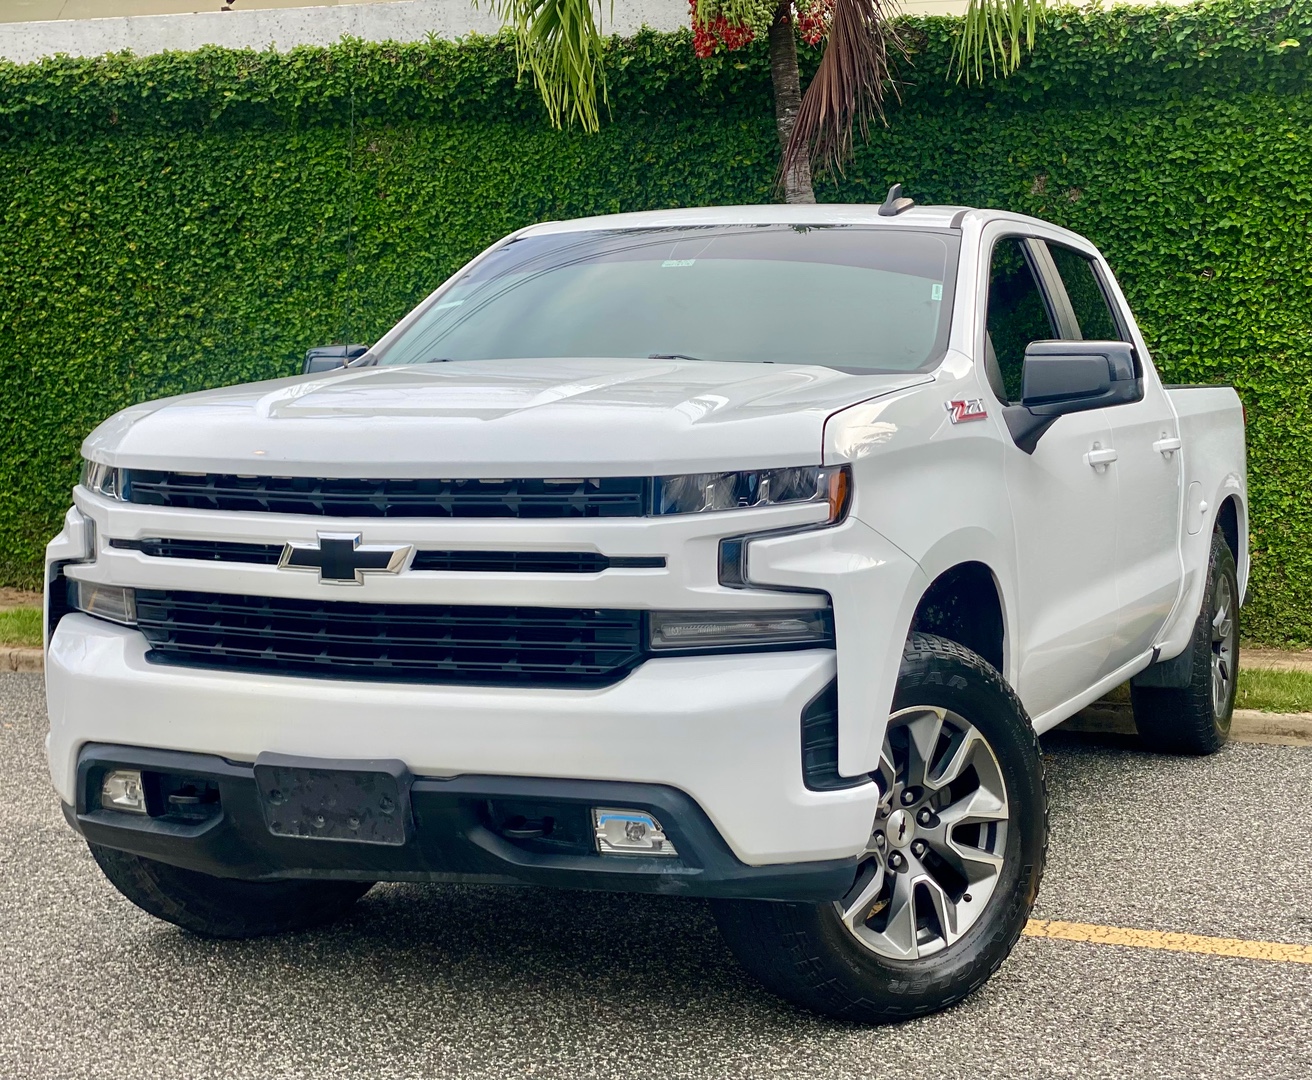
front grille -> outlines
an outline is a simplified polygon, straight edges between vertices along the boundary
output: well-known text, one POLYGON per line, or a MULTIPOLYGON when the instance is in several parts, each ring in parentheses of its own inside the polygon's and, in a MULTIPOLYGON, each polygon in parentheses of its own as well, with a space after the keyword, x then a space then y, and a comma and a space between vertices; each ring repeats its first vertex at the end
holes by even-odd
MULTIPOLYGON (((421 571, 455 571, 489 573, 597 573, 613 568, 662 568, 667 564, 664 556, 608 556, 597 552, 422 550, 415 554, 410 569, 421 571)), ((111 540, 110 545, 117 549, 138 551, 150 557, 278 565, 284 545, 202 540, 153 538, 140 540, 111 540)))
POLYGON ((622 679, 644 656, 643 615, 639 611, 393 604, 317 601, 139 589, 136 593, 138 627, 151 644, 151 661, 243 671, 452 684, 560 686, 603 685, 622 679))
POLYGON ((498 518, 553 519, 644 516, 651 505, 651 480, 640 477, 573 479, 361 479, 241 476, 230 474, 197 474, 135 469, 126 471, 124 495, 128 502, 170 508, 351 517, 498 518))
POLYGON ((802 768, 804 784, 808 789, 820 791, 835 790, 857 786, 868 782, 868 776, 844 777, 838 772, 838 714, 837 681, 831 683, 804 708, 801 719, 802 731, 802 768))

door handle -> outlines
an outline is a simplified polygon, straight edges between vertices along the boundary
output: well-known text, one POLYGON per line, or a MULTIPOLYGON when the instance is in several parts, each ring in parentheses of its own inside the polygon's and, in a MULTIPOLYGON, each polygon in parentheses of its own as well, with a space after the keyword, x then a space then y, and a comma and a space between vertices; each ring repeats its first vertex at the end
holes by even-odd
POLYGON ((1179 437, 1165 436, 1153 443, 1153 449, 1169 459, 1174 452, 1180 449, 1182 443, 1179 437))
POLYGON ((1118 459, 1118 452, 1113 448, 1103 448, 1100 443, 1095 443, 1092 449, 1084 455, 1084 462, 1099 472, 1105 471, 1109 464, 1118 459))

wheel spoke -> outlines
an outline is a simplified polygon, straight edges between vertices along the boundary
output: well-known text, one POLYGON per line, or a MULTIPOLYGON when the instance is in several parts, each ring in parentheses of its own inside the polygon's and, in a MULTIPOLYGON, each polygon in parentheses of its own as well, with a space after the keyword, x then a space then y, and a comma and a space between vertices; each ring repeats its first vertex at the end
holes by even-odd
POLYGON ((971 823, 981 823, 1002 822, 1008 819, 1008 807, 1000 798, 981 786, 955 802, 939 811, 939 819, 949 831, 953 826, 971 823))
POLYGON ((926 872, 915 879, 915 886, 922 886, 928 895, 936 916, 942 935, 944 947, 951 945, 961 936, 958 926, 958 912, 957 905, 933 876, 926 872))
POLYGON ((913 959, 918 956, 916 937, 916 922, 912 876, 908 873, 897 873, 895 877, 887 924, 884 932, 881 936, 891 951, 900 958, 913 959))
POLYGON ((904 724, 908 737, 908 758, 906 776, 906 786, 921 786, 927 782, 929 771, 932 766, 933 756, 943 730, 944 714, 942 710, 925 709, 919 711, 919 715, 904 724))
POLYGON ((1232 621, 1229 616, 1228 609, 1224 608, 1218 611, 1212 623, 1212 639, 1214 643, 1227 642, 1231 634, 1232 626, 1232 621))
POLYGON ((937 790, 949 785, 963 773, 973 759, 977 748, 984 745, 982 738, 973 726, 965 732, 958 734, 950 745, 942 765, 926 781, 926 785, 937 790))
POLYGON ((876 861, 870 879, 860 889, 855 899, 848 903, 845 898, 843 902, 842 921, 851 929, 855 931, 864 924, 870 914, 870 909, 879 896, 884 887, 885 873, 882 863, 876 861))

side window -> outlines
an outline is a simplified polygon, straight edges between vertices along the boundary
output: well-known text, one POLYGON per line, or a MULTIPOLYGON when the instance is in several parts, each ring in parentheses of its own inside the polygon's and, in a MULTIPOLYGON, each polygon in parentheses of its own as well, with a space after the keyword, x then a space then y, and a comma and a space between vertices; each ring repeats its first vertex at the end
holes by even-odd
POLYGON ((1005 404, 1020 400, 1024 354, 1029 342, 1057 338, 1043 295, 1030 266, 1021 237, 1007 237, 998 241, 992 251, 988 291, 984 363, 988 380, 999 400, 1005 404))
POLYGON ((1049 242, 1047 247, 1065 288, 1077 325, 1072 336, 1076 340, 1125 340, 1103 292, 1093 260, 1074 250, 1049 242))

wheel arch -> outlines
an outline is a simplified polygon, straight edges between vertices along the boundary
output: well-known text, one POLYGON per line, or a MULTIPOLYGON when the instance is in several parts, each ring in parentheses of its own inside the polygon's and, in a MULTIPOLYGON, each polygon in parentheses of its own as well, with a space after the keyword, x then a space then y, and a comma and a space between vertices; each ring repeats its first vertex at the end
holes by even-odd
POLYGON ((1214 523, 1214 527, 1220 531, 1235 560, 1241 600, 1245 597, 1249 567, 1247 543, 1247 509, 1239 493, 1231 491, 1223 495, 1219 503, 1214 523))
POLYGON ((908 632, 924 632, 944 637, 972 650, 1005 675, 1008 656, 1007 610, 998 576, 985 561, 970 559, 955 563, 935 575, 918 600, 908 632))

